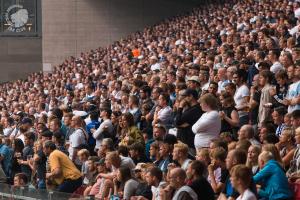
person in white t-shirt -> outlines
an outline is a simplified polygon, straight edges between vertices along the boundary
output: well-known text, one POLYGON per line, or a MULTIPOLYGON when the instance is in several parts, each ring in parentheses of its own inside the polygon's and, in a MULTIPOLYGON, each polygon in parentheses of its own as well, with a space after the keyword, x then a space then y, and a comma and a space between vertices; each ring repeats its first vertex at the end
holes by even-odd
POLYGON ((240 69, 236 71, 233 76, 233 81, 237 86, 236 92, 235 92, 234 96, 234 100, 236 105, 236 109, 238 110, 240 125, 241 126, 245 124, 248 124, 249 119, 248 112, 245 111, 247 108, 250 94, 249 89, 246 84, 247 77, 247 73, 245 70, 241 69, 240 69))
POLYGON ((161 94, 159 97, 158 101, 158 105, 155 110, 154 117, 154 121, 153 119, 152 125, 159 123, 163 125, 167 128, 170 128, 173 122, 173 112, 171 107, 169 105, 168 107, 169 100, 170 100, 168 95, 166 94, 161 94))
POLYGON ((201 148, 208 148, 212 140, 218 138, 220 133, 221 127, 221 120, 219 116, 218 109, 218 102, 217 98, 213 95, 209 93, 203 95, 200 100, 200 104, 203 111, 205 111, 205 112, 192 127, 192 130, 195 135, 194 144, 196 148, 196 149, 201 148))
POLYGON ((242 165, 237 165, 235 166, 231 169, 230 178, 231 183, 234 189, 235 189, 239 192, 240 196, 236 199, 239 200, 257 200, 257 198, 253 192, 249 189, 251 183, 252 177, 252 173, 251 169, 246 166, 241 164, 242 165))
POLYGON ((280 54, 280 50, 278 49, 271 49, 273 50, 269 51, 268 57, 271 62, 272 62, 272 67, 271 65, 270 71, 275 74, 276 73, 280 70, 285 68, 283 66, 279 61, 280 54))
POLYGON ((77 158, 78 147, 81 147, 79 146, 87 143, 88 136, 83 127, 83 123, 84 123, 81 117, 77 116, 74 116, 72 119, 71 125, 75 130, 70 136, 69 138, 70 144, 68 151, 69 153, 69 157, 75 164, 80 165, 81 163, 78 157, 77 158))

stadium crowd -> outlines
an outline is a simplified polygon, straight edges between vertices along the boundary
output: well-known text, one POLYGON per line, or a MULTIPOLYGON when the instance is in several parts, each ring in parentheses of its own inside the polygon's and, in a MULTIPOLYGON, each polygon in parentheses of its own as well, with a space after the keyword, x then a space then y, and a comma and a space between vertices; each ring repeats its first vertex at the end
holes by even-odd
POLYGON ((52 73, 34 73, 26 79, 0 85, 1 129, 0 149, 1 181, 16 186, 24 186, 92 196, 98 199, 152 200, 203 200, 224 199, 251 200, 261 199, 272 200, 290 200, 299 196, 300 174, 300 23, 300 2, 296 0, 245 0, 208 4, 195 9, 191 13, 175 17, 131 35, 105 48, 101 48, 84 53, 78 58, 71 57, 55 68, 52 73))

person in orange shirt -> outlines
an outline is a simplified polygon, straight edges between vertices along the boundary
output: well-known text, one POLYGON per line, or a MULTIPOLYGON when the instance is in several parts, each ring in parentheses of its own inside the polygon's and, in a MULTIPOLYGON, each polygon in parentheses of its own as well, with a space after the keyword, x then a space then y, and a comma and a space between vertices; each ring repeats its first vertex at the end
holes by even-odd
POLYGON ((132 53, 134 58, 138 58, 140 56, 140 52, 138 48, 138 46, 134 46, 136 47, 132 50, 132 53))
POLYGON ((73 193, 78 188, 82 185, 82 176, 80 172, 66 154, 56 149, 56 145, 51 141, 46 141, 43 145, 43 151, 48 158, 49 164, 49 171, 51 171, 46 174, 46 179, 52 183, 52 184, 57 185, 57 188, 59 192, 73 193))

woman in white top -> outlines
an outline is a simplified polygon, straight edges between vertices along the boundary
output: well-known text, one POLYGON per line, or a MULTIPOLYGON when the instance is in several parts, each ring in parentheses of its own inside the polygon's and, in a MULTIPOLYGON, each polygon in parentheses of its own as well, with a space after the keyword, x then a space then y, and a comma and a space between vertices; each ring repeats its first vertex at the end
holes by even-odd
POLYGON ((250 168, 249 168, 245 165, 237 165, 233 167, 230 172, 230 180, 232 185, 235 190, 237 190, 240 195, 237 199, 238 200, 257 200, 257 199, 255 195, 249 188, 251 183, 252 177, 252 172, 250 168))
POLYGON ((203 111, 205 112, 196 123, 192 126, 192 130, 196 135, 194 140, 194 144, 196 149, 201 148, 208 148, 210 144, 211 140, 212 140, 219 137, 220 130, 221 128, 221 120, 219 116, 218 109, 218 101, 216 97, 209 93, 207 93, 200 98, 200 104, 203 111))

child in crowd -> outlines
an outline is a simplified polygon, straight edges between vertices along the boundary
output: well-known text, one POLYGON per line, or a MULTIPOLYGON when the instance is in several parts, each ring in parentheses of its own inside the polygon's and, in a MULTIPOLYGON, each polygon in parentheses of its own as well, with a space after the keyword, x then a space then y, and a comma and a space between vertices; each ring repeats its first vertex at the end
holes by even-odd
POLYGON ((80 149, 82 150, 78 151, 77 155, 79 159, 82 164, 81 169, 82 176, 84 177, 83 183, 87 185, 89 182, 86 176, 87 176, 89 170, 88 165, 88 159, 90 155, 89 151, 86 149, 80 149))

